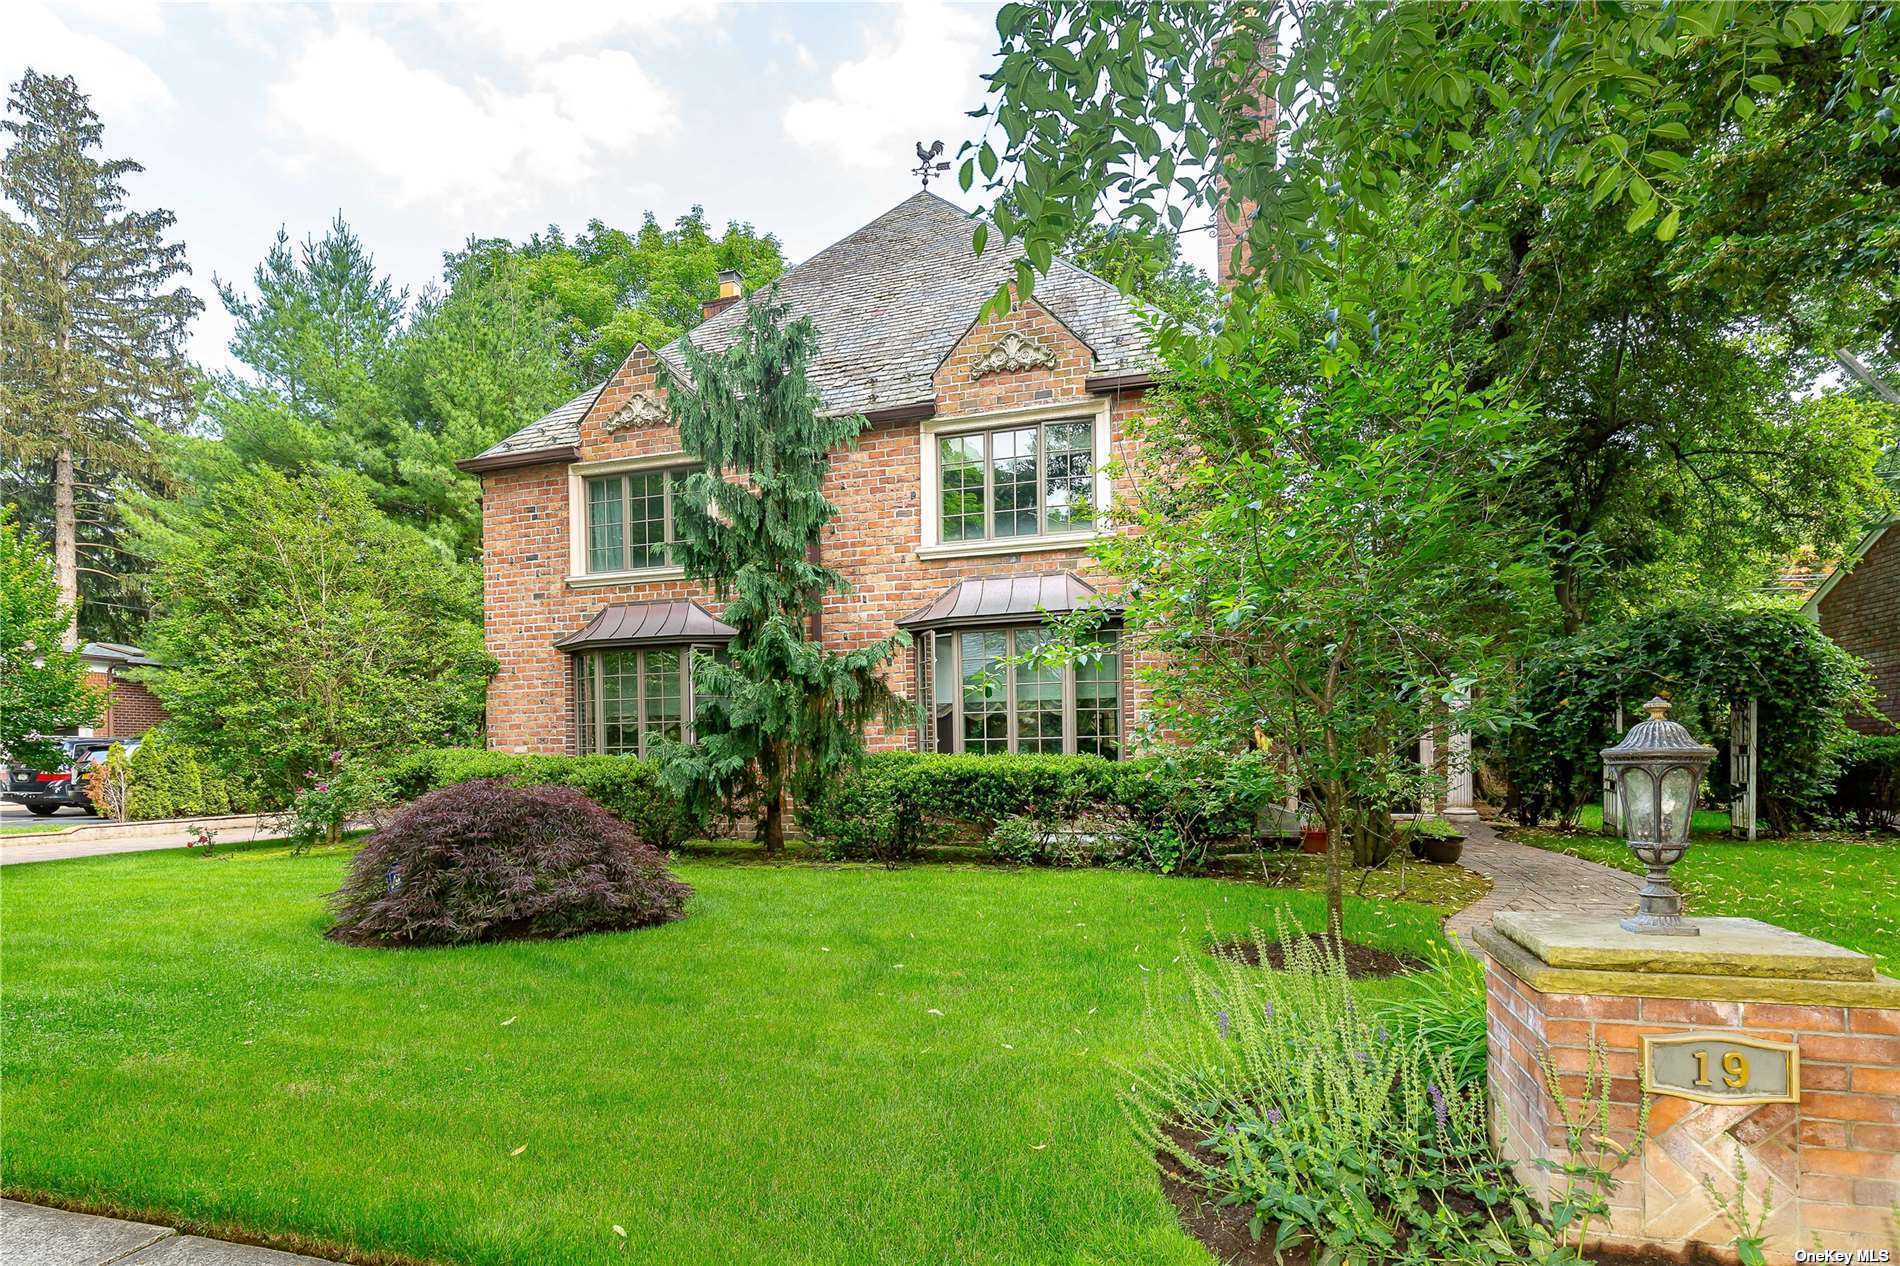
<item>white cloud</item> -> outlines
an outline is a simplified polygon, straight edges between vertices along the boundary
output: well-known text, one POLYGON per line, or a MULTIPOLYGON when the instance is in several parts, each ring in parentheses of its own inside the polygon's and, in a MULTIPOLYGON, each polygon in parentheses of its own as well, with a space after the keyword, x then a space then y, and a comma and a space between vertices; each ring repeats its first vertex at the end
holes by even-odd
POLYGON ((632 54, 621 50, 577 53, 530 67, 512 91, 473 74, 454 79, 436 70, 408 64, 385 38, 367 30, 348 28, 312 40, 268 93, 269 125, 283 138, 287 163, 306 172, 316 162, 344 164, 387 186, 392 201, 406 206, 431 205, 452 216, 474 206, 500 211, 535 202, 545 187, 565 189, 583 185, 595 175, 597 159, 630 153, 643 141, 677 125, 677 109, 670 94, 652 80, 632 54))
POLYGON ((994 37, 985 9, 938 3, 917 3, 886 11, 896 20, 887 30, 866 29, 864 56, 835 66, 826 96, 794 100, 784 112, 784 129, 792 140, 830 155, 845 165, 865 169, 885 169, 910 153, 912 142, 944 139, 951 154, 967 130, 966 113, 980 103, 980 74, 993 51, 994 37))
POLYGON ((497 0, 485 3, 451 3, 441 10, 445 25, 522 61, 536 61, 552 51, 579 46, 591 46, 608 37, 631 32, 660 42, 674 38, 683 27, 709 24, 721 6, 714 0, 565 0, 497 0))
MULTIPOLYGON (((0 71, 10 86, 28 66, 42 73, 72 76, 90 98, 94 109, 108 126, 132 113, 169 109, 174 103, 169 88, 145 62, 104 36, 71 27, 46 5, 30 1, 0 5, 0 71)), ((127 10, 126 25, 133 31, 150 33, 152 23, 164 20, 147 8, 136 6, 127 10)))

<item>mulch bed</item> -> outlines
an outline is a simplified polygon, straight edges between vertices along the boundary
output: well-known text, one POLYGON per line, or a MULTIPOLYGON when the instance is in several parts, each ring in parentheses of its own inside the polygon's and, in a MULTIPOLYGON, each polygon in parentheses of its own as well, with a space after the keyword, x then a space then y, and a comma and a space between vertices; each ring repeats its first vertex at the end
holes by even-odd
MULTIPOLYGON (((1183 1228, 1200 1242, 1225 1266, 1311 1266, 1313 1259, 1306 1245, 1291 1247, 1276 1258, 1273 1247, 1277 1225, 1265 1226, 1257 1242, 1249 1232, 1250 1212, 1243 1207, 1220 1205, 1196 1176, 1181 1174, 1179 1158, 1160 1148, 1155 1154, 1165 1196, 1174 1207, 1183 1228)), ((1171 1140, 1191 1154, 1203 1155, 1196 1138, 1177 1125, 1165 1129, 1171 1140)))
MULTIPOLYGON (((1347 976, 1352 979, 1391 977, 1421 970, 1430 965, 1422 959, 1342 939, 1337 944, 1342 951, 1347 976)), ((1274 969, 1283 968, 1285 955, 1283 946, 1277 941, 1267 943, 1264 948, 1251 938, 1237 938, 1213 944, 1209 951, 1217 956, 1231 959, 1249 966, 1264 966, 1274 969)), ((1299 939, 1314 946, 1330 957, 1335 941, 1323 933, 1306 933, 1299 939)))

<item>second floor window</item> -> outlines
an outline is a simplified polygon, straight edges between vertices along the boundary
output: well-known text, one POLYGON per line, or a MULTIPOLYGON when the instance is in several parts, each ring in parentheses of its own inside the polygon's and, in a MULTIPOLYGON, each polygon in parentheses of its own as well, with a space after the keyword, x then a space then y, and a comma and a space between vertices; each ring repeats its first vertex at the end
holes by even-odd
POLYGON ((671 547, 676 537, 675 493, 679 484, 692 468, 624 472, 590 477, 586 481, 586 572, 597 574, 658 568, 672 565, 671 547))
POLYGON ((1088 419, 1053 421, 938 437, 940 540, 945 543, 1038 536, 1086 530, 1093 525, 1095 511, 1091 504, 1095 475, 1094 426, 1088 419))

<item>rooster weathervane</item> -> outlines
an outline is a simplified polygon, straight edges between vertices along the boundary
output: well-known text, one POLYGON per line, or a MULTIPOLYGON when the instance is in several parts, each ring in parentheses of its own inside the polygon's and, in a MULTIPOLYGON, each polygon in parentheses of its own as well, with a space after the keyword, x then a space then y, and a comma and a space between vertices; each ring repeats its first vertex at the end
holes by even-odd
POLYGON ((948 161, 934 162, 944 150, 944 143, 940 138, 927 149, 922 141, 916 142, 915 149, 920 164, 911 172, 920 177, 921 186, 927 190, 931 178, 935 175, 947 172, 952 164, 948 161))

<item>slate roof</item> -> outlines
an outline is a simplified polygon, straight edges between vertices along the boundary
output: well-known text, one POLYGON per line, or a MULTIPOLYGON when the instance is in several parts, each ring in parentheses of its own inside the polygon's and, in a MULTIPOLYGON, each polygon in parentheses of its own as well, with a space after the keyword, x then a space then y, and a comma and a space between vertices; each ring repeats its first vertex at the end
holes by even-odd
POLYGON ((895 622, 899 628, 915 630, 962 624, 1026 622, 1039 622, 1045 614, 1057 614, 1098 607, 1119 611, 1121 603, 1070 572, 1038 575, 994 577, 966 580, 951 585, 929 604, 895 622))
POLYGON ((590 650, 661 643, 705 642, 726 642, 736 635, 736 630, 715 618, 696 602, 680 599, 608 605, 580 630, 557 641, 554 647, 566 651, 590 650))
MULTIPOLYGON (((928 191, 917 193, 852 234, 785 272, 778 281, 778 297, 793 317, 809 316, 819 329, 819 351, 810 378, 828 413, 869 412, 934 401, 933 373, 973 323, 982 304, 1011 276, 1022 247, 990 245, 980 257, 971 248, 972 221, 960 207, 928 191)), ((1135 305, 1112 284, 1060 259, 1037 284, 1034 297, 1094 352, 1093 377, 1151 372, 1157 365, 1135 305)), ((476 462, 577 444, 580 420, 601 388, 597 386, 478 455, 476 462)), ((715 352, 732 344, 742 328, 747 302, 735 304, 658 351, 661 359, 684 376, 683 340, 715 352)))

